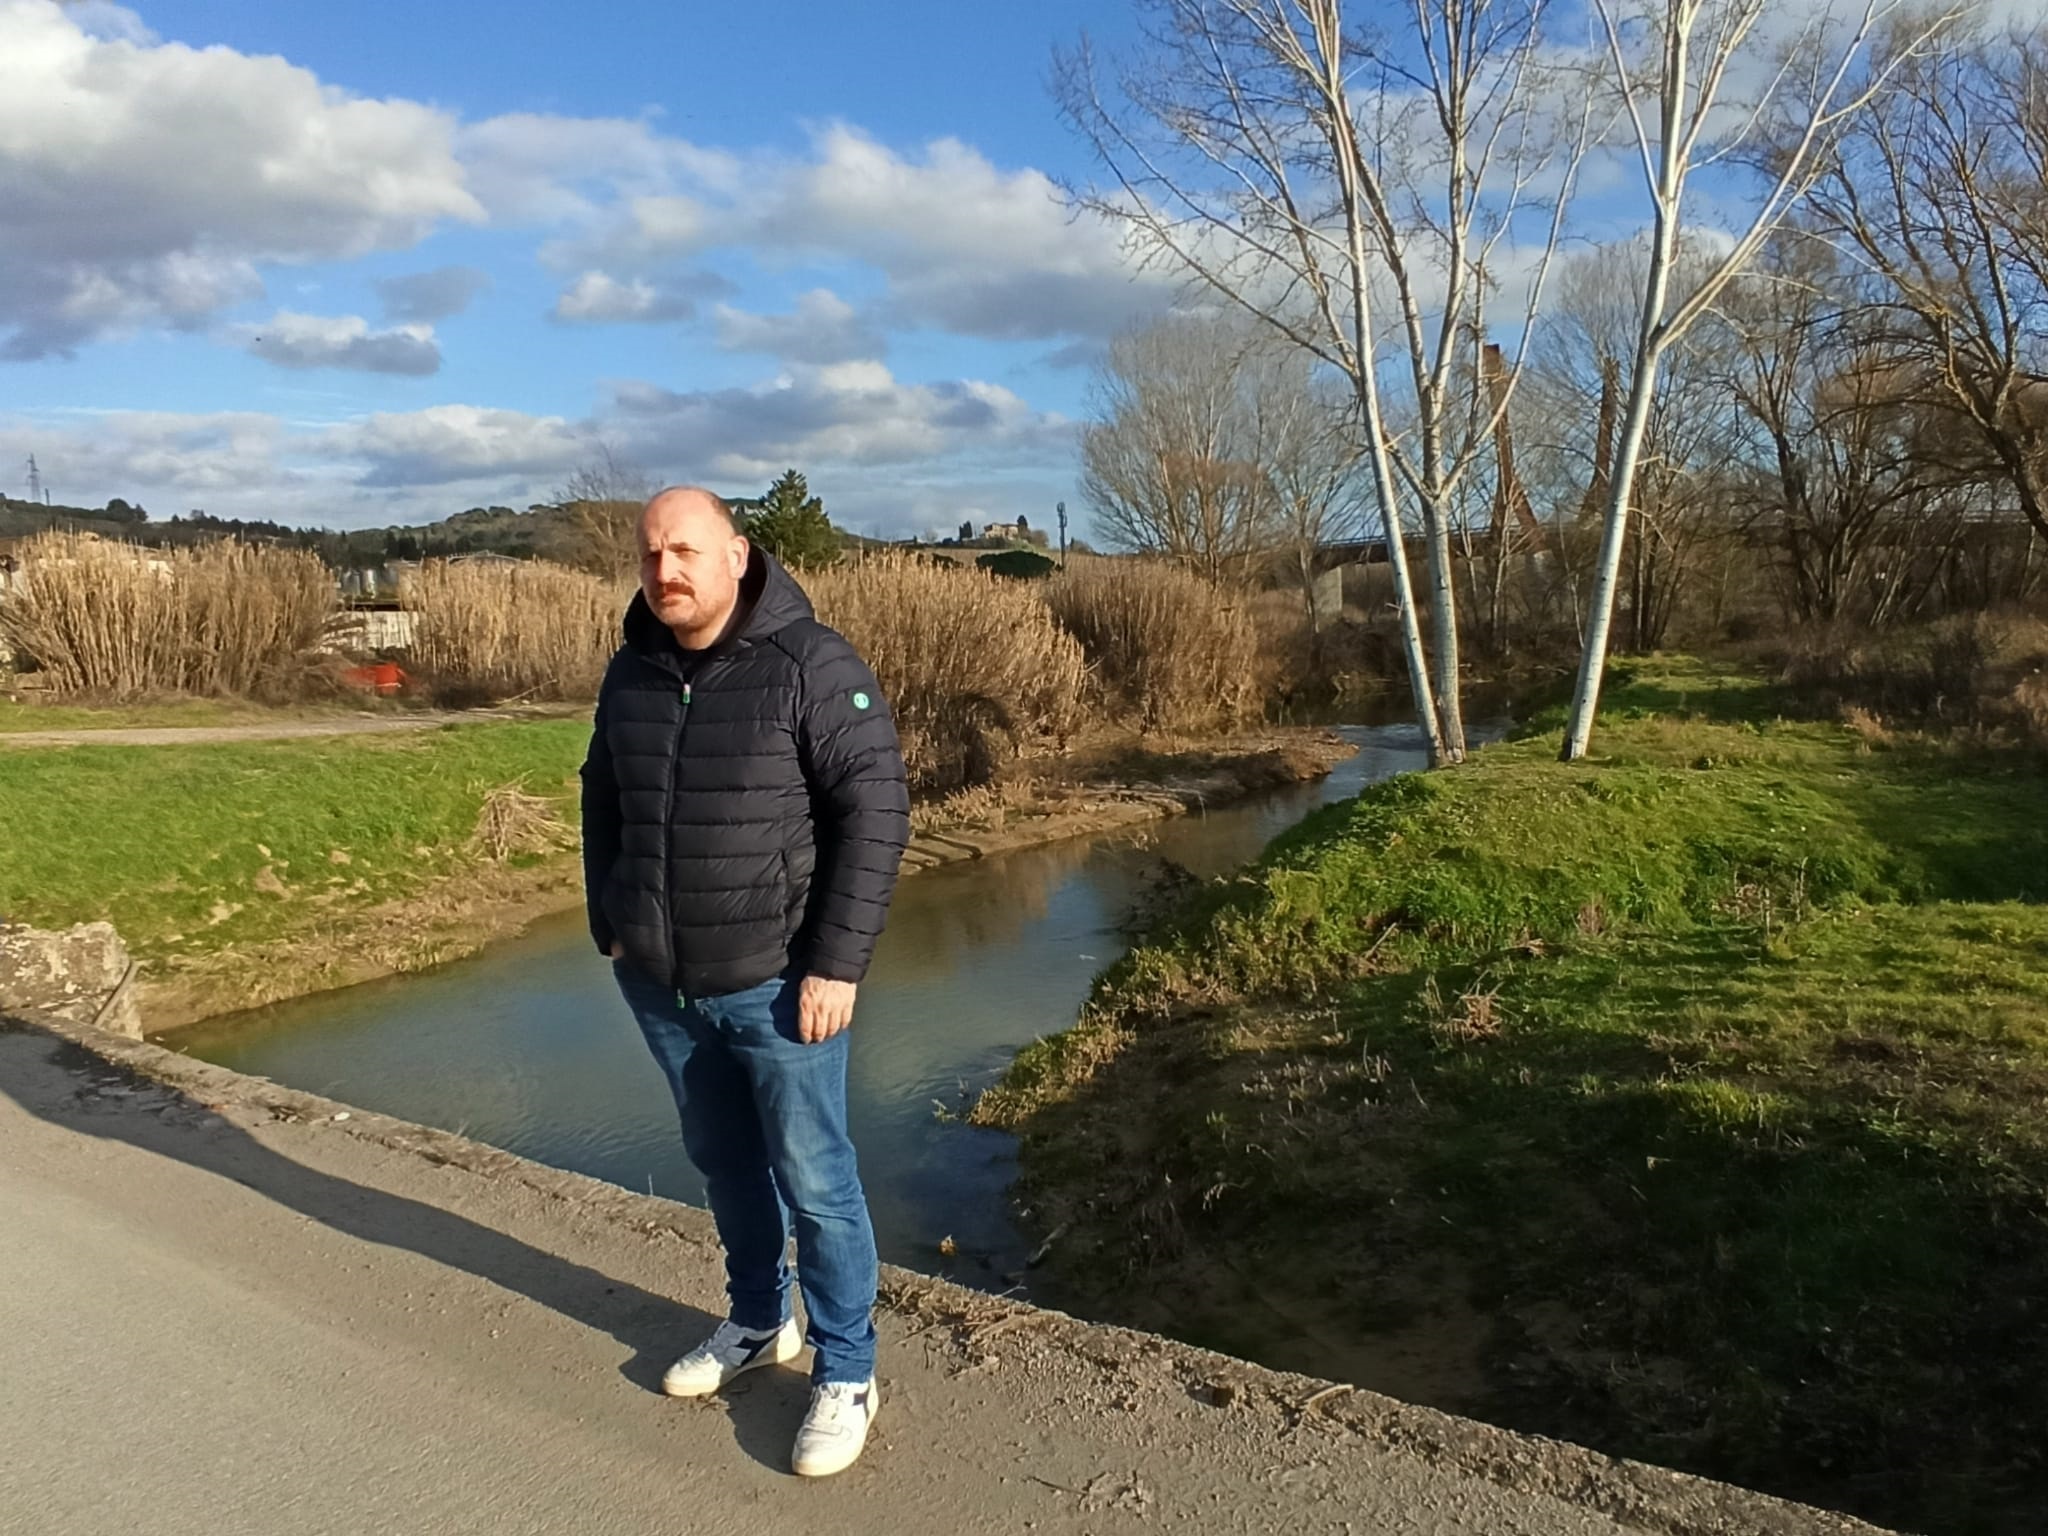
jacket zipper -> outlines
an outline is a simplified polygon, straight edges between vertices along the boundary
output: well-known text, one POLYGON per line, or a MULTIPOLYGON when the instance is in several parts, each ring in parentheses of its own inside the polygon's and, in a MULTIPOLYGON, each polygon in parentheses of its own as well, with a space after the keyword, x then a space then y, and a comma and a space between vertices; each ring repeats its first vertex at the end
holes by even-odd
POLYGON ((669 846, 678 778, 692 694, 692 682, 685 678, 681 684, 679 713, 669 762, 661 827, 663 838, 661 901, 663 927, 667 935, 671 956, 671 985, 680 986, 680 956, 677 952, 674 913, 673 863, 669 846))

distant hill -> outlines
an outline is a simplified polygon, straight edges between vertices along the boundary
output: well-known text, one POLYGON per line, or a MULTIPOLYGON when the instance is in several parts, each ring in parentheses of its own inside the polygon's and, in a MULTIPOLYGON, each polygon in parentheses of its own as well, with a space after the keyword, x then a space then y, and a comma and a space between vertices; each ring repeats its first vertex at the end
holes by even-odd
POLYGON ((308 549, 336 569, 377 568, 395 561, 474 553, 496 553, 516 558, 561 557, 571 548, 570 514, 561 507, 536 506, 523 511, 501 506, 471 508, 432 523, 349 530, 290 527, 273 521, 222 518, 199 512, 157 521, 118 498, 102 509, 42 505, 0 497, 0 538, 18 538, 55 529, 91 533, 160 548, 193 544, 225 536, 308 549))
MULTIPOLYGON (((14 539, 54 529, 92 533, 160 548, 187 545, 225 536, 311 550, 335 570, 377 569, 395 562, 488 552, 519 559, 542 558, 573 562, 582 546, 569 507, 539 504, 520 510, 502 506, 473 507, 434 522, 363 529, 294 528, 273 521, 220 518, 198 511, 160 521, 117 497, 104 508, 46 506, 0 496, 0 539, 14 539)), ((840 530, 841 543, 849 549, 876 550, 894 546, 840 530)), ((743 518, 759 506, 759 497, 729 499, 743 518)))

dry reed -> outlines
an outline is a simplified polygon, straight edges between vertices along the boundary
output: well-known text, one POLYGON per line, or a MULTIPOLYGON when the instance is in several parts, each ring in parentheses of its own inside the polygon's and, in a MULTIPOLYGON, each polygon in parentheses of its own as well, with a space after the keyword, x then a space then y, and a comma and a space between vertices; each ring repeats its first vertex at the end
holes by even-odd
POLYGON ((1000 581, 981 571, 890 559, 872 559, 850 567, 808 574, 802 578, 822 621, 841 631, 873 668, 895 713, 913 783, 919 790, 949 790, 990 781, 1009 758, 1035 739, 1063 739, 1082 724, 1084 665, 1080 647, 1056 625, 1033 585, 1000 581))
POLYGON ((520 783, 508 783, 492 789, 485 796, 468 847, 494 862, 501 863, 517 855, 541 855, 577 846, 578 833, 559 819, 552 802, 526 792, 520 783))
POLYGON ((411 664, 444 699, 586 699, 594 696, 619 637, 619 621, 631 592, 596 576, 542 561, 516 562, 429 562, 408 577, 401 594, 404 607, 413 613, 411 664))
POLYGON ((86 535, 49 533, 24 541, 14 582, 0 602, 0 636, 17 657, 39 667, 53 694, 125 699, 162 694, 248 697, 290 673, 317 647, 338 600, 333 577, 311 553, 224 540, 187 549, 156 551, 86 535))
POLYGON ((1195 732, 1237 726, 1256 715, 1264 692, 1259 638, 1245 602, 1179 567, 1147 562, 1123 561, 1074 569, 1044 584, 1045 600, 1061 626, 1078 639, 1111 708, 1150 731, 1195 732))

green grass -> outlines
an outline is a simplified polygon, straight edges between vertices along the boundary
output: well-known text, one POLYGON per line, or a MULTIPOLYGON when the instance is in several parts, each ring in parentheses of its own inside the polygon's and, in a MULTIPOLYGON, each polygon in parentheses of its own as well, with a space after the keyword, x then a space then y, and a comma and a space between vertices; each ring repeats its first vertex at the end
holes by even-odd
POLYGON ((1182 1297, 1170 1320, 1197 1340, 1259 1352, 1259 1307, 1318 1317, 1318 1348, 1406 1336, 1441 1313, 1447 1284, 1482 1317, 1484 1386, 1447 1389, 1448 1406, 1943 1532, 2022 1530, 2040 1504, 2048 1420, 2048 852, 2048 781, 2030 763, 1923 746, 1871 753, 1840 726, 1779 718, 1788 701, 1758 682, 1662 659, 1616 681, 1593 763, 1558 765, 1551 720, 1456 771, 1387 783, 1296 828, 1244 877, 1215 884, 1105 977, 1076 1029, 1030 1048, 977 1114, 1024 1132, 1025 1197, 1045 1222, 1067 1221, 1057 1279, 1098 1311, 1139 1293, 1182 1297))
POLYGON ((574 776, 588 738, 587 723, 563 720, 451 726, 416 733, 189 746, 0 749, 0 917, 47 926, 109 918, 143 959, 190 954, 288 935, 313 913, 329 916, 404 895, 462 866, 484 795, 498 785, 519 781, 532 793, 561 800, 569 820, 574 776), (256 883, 267 868, 290 894, 267 892, 256 883))

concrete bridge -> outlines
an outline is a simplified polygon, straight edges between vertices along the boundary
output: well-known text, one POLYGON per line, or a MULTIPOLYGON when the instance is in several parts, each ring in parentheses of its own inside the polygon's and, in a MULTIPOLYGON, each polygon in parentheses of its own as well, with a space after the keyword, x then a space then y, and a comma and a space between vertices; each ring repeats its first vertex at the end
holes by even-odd
POLYGON ((664 1363, 708 1320, 722 1293, 718 1255, 704 1214, 72 1023, 18 1018, 0 1024, 0 1529, 46 1536, 411 1532, 908 1536, 978 1533, 1354 1533, 1358 1536, 1844 1536, 1875 1529, 1848 1519, 1035 1309, 894 1270, 885 1272, 881 1412, 867 1457, 841 1479, 805 1484, 785 1470, 805 1383, 792 1372, 759 1372, 717 1400, 672 1403, 654 1390, 664 1363))

